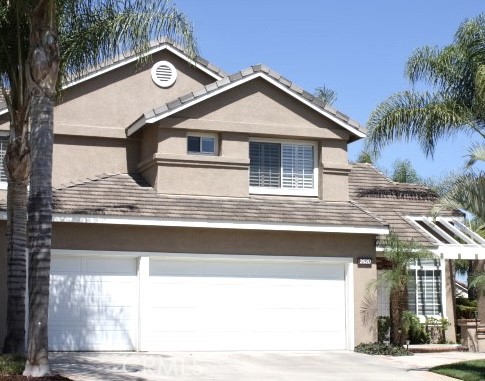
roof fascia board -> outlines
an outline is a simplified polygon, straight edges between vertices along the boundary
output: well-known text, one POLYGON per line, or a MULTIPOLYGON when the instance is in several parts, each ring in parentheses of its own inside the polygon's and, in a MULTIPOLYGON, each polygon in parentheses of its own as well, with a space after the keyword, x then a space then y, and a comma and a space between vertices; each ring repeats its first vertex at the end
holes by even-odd
POLYGON ((138 56, 134 55, 134 56, 123 59, 114 64, 110 65, 95 72, 79 79, 71 82, 62 87, 63 90, 106 73, 113 70, 128 64, 136 61, 140 58, 148 56, 156 53, 163 50, 167 50, 184 60, 190 64, 203 71, 207 74, 218 80, 222 79, 223 77, 213 72, 202 65, 193 60, 189 58, 184 54, 175 49, 169 45, 162 44, 151 49, 145 53, 138 56))
MULTIPOLYGON (((389 233, 388 228, 381 227, 332 226, 318 225, 290 224, 266 223, 253 223, 241 222, 219 221, 181 220, 166 220, 154 217, 125 217, 104 215, 100 216, 91 215, 69 214, 54 213, 52 222, 72 223, 103 224, 145 226, 175 227, 229 229, 252 230, 289 231, 314 232, 335 233, 364 234, 381 235, 389 233)), ((0 219, 6 220, 6 212, 0 212, 0 219)))
POLYGON ((459 244, 457 245, 441 245, 436 249, 431 251, 438 255, 443 259, 456 259, 479 260, 485 260, 485 247, 481 246, 463 245, 459 244))
MULTIPOLYGON (((264 73, 259 72, 248 76, 242 79, 220 88, 203 96, 178 107, 161 115, 146 119, 146 123, 155 123, 162 119, 208 99, 256 78, 261 78, 265 80, 317 112, 326 117, 350 132, 361 138, 367 137, 365 133, 353 127, 324 110, 318 107, 318 106, 296 94, 285 86, 270 77, 264 73)), ((129 136, 137 131, 133 125, 128 128, 127 135, 129 136)))

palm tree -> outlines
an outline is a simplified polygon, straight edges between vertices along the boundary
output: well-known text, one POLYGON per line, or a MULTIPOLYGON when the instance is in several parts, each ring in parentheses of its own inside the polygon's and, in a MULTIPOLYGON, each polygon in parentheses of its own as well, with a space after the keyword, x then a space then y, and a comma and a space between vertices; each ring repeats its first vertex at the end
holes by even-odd
MULTIPOLYGON (((16 31, 16 38, 22 53, 12 57, 0 57, 6 61, 0 64, 6 97, 12 119, 22 111, 21 125, 17 128, 20 134, 11 134, 15 137, 22 136, 27 142, 27 121, 30 114, 31 124, 30 139, 32 162, 29 203, 29 321, 28 354, 25 374, 38 376, 48 373, 47 334, 49 277, 52 211, 51 196, 52 149, 53 141, 53 115, 54 97, 63 80, 73 79, 82 75, 90 69, 107 60, 114 59, 128 51, 133 52, 139 56, 149 48, 151 41, 166 37, 181 45, 190 53, 195 54, 196 46, 191 25, 184 16, 173 7, 169 0, 126 1, 108 0, 101 1, 49 0, 9 2, 0 6, 0 17, 11 19, 9 12, 19 17, 21 28, 10 28, 4 22, 0 27, 10 32, 1 34, 6 38, 12 30, 16 31), (20 94, 26 94, 25 109, 16 109, 16 104, 10 101, 19 89, 16 77, 9 76, 16 66, 27 70, 21 78, 23 86, 28 79, 28 88, 22 86, 20 94), (30 52, 26 61, 26 51, 30 52), (29 32, 27 20, 31 27, 29 32)), ((28 160, 18 161, 25 156, 11 154, 7 163, 15 171, 23 170, 24 177, 29 175, 28 160)), ((22 266, 13 267, 8 276, 21 278, 22 266)), ((8 214, 13 225, 22 221, 14 215, 8 214)), ((20 144, 20 154, 28 154, 28 146, 20 144)), ((17 194, 9 182, 9 194, 17 194)), ((9 230, 9 242, 13 239, 9 230)), ((20 250, 25 259, 25 250, 20 250)), ((12 203, 12 196, 7 203, 12 203)))
MULTIPOLYGON (((393 140, 416 138, 426 154, 433 155, 437 141, 443 137, 449 137, 461 131, 469 132, 479 140, 470 147, 470 165, 483 156, 485 147, 485 13, 465 21, 457 29, 453 43, 443 48, 433 47, 424 47, 416 50, 407 61, 406 74, 412 84, 422 81, 434 90, 425 92, 405 91, 393 95, 383 102, 372 112, 368 122, 370 130, 368 145, 377 151, 393 140)), ((456 206, 461 206, 478 217, 483 216, 483 206, 485 202, 484 171, 476 171, 458 177, 453 192, 446 196, 456 206)))
POLYGON ((314 92, 314 96, 320 100, 326 105, 327 105, 331 106, 337 99, 337 92, 325 86, 321 86, 323 87, 316 88, 314 92))
MULTIPOLYGON (((412 84, 422 81, 435 89, 431 92, 405 91, 394 95, 383 102, 372 112, 368 124, 370 129, 369 144, 377 150, 393 140, 416 138, 426 154, 433 155, 437 139, 455 134, 461 131, 468 131, 485 140, 485 13, 474 18, 463 22, 456 33, 454 43, 441 49, 436 47, 424 47, 416 50, 407 62, 406 73, 412 84)), ((477 145, 483 147, 483 141, 477 145)))
POLYGON ((0 65, 1 89, 9 111, 10 123, 10 136, 5 159, 5 165, 8 182, 7 201, 7 287, 8 291, 7 306, 7 333, 4 344, 3 352, 18 354, 25 352, 25 305, 26 283, 26 235, 27 213, 27 188, 30 171, 30 155, 27 123, 29 110, 30 96, 28 91, 24 64, 28 51, 28 45, 29 27, 26 12, 26 5, 22 2, 1 2, 0 7, 0 65))
POLYGON ((406 241, 400 240, 396 234, 391 233, 383 243, 384 247, 383 257, 388 265, 389 269, 385 271, 378 281, 383 283, 390 289, 390 338, 392 343, 398 345, 403 343, 404 336, 402 331, 403 321, 403 314, 407 307, 407 290, 408 284, 412 278, 409 269, 409 265, 417 261, 424 259, 433 258, 432 253, 428 251, 411 241, 406 241))

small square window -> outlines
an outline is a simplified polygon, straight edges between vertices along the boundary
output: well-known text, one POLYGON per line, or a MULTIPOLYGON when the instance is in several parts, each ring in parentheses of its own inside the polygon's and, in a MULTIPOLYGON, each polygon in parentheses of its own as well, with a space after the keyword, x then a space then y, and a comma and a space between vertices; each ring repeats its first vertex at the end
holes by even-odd
POLYGON ((216 138, 212 136, 187 136, 187 151, 190 153, 208 154, 212 154, 212 155, 216 153, 216 138))

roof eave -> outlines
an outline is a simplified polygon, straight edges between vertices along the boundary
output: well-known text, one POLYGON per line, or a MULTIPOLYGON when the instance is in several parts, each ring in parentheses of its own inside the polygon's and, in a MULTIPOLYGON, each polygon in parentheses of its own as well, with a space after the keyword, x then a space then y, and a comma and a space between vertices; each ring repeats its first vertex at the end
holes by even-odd
MULTIPOLYGON (((353 125, 353 122, 346 122, 340 119, 323 108, 319 107, 314 103, 298 94, 272 78, 264 72, 257 72, 230 83, 217 88, 216 89, 196 98, 192 98, 191 100, 184 103, 183 102, 177 107, 165 111, 157 115, 156 113, 151 117, 146 119, 145 124, 150 124, 155 123, 165 118, 213 97, 257 78, 262 78, 299 101, 342 127, 351 133, 349 141, 354 141, 366 137, 366 133, 353 125)), ((127 136, 131 136, 145 125, 133 124, 126 129, 127 136)))

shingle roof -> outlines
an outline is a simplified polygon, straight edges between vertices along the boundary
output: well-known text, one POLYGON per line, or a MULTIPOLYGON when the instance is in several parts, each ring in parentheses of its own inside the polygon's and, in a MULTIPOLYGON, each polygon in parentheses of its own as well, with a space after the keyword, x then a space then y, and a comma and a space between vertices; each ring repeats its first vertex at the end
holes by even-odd
POLYGON ((385 223, 350 202, 323 202, 313 199, 290 198, 274 199, 261 197, 241 198, 218 198, 187 196, 174 196, 158 194, 140 175, 130 174, 107 174, 82 181, 61 186, 53 191, 53 212, 63 214, 104 215, 114 216, 158 218, 165 220, 185 220, 254 223, 272 223, 298 225, 319 225, 341 227, 386 228, 385 223))
POLYGON ((345 114, 326 104, 318 98, 303 89, 293 82, 285 78, 265 65, 259 64, 247 68, 235 73, 220 80, 209 84, 196 91, 184 95, 155 109, 150 110, 142 115, 139 119, 126 129, 128 137, 144 126, 147 121, 154 118, 159 119, 172 114, 183 108, 187 107, 208 96, 217 94, 221 91, 234 87, 238 82, 242 84, 251 76, 259 73, 270 78, 280 84, 288 91, 296 96, 301 100, 309 102, 325 114, 333 117, 354 134, 358 133, 360 138, 365 136, 365 128, 345 114))
MULTIPOLYGON (((392 181, 370 164, 354 164, 349 177, 350 198, 362 207, 384 220, 401 239, 412 240, 420 244, 428 246, 434 245, 430 237, 419 231, 406 220, 404 216, 431 216, 433 207, 437 201, 437 195, 427 187, 417 184, 396 183, 392 181)), ((439 214, 445 216, 462 216, 461 212, 444 210, 439 214)))

